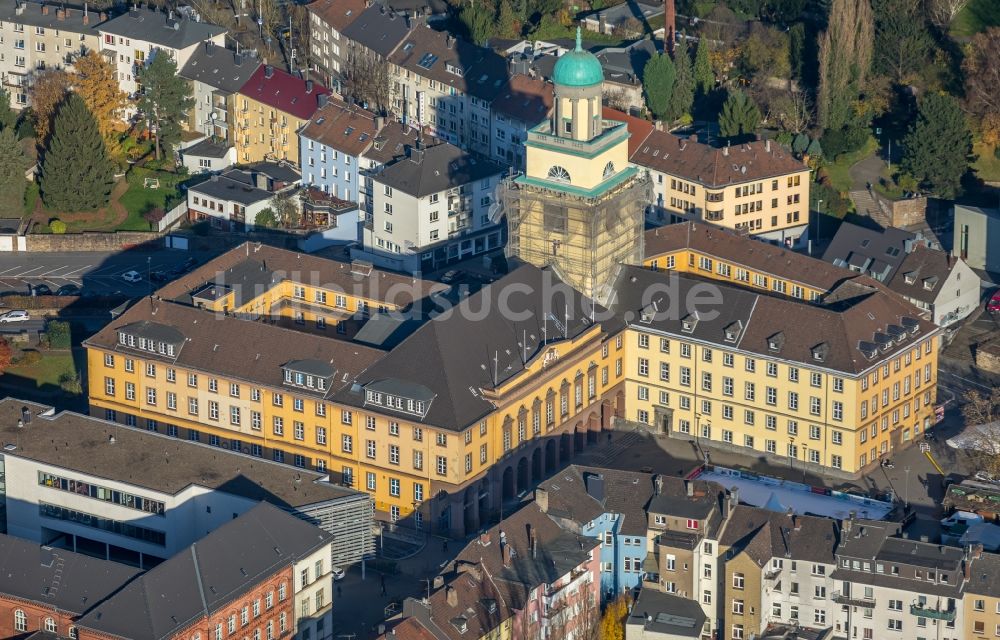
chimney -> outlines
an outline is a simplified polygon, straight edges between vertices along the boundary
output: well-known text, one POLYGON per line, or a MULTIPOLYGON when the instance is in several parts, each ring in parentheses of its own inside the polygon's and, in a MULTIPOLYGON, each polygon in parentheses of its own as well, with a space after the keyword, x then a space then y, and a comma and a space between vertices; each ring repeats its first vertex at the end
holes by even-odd
POLYGON ((548 497, 549 498, 547 490, 540 488, 536 488, 534 492, 534 499, 536 504, 543 513, 547 513, 549 505, 548 497))
POLYGON ((264 75, 265 79, 269 79, 273 77, 274 68, 270 65, 265 65, 265 70, 264 75))
POLYGON ((307 94, 308 94, 312 93, 314 86, 313 80, 306 80, 305 83, 305 90, 307 94))
POLYGON ((446 600, 449 607, 458 607, 458 598, 456 589, 453 586, 449 585, 446 588, 446 600))
POLYGON ((413 162, 418 164, 423 161, 423 156, 424 152, 422 148, 421 149, 418 141, 418 144, 407 147, 407 157, 413 162))
POLYGON ((205 42, 205 48, 206 54, 211 55, 214 53, 214 44, 215 43, 210 40, 209 40, 205 42))
POLYGON ((662 474, 656 474, 654 481, 655 495, 661 495, 663 491, 663 484, 664 480, 662 474))
POLYGON ((694 498, 694 485, 692 480, 685 480, 686 494, 688 498, 694 498))
POLYGON ((722 150, 723 156, 728 157, 729 153, 729 147, 728 145, 724 147, 723 148, 722 150))
POLYGON ((983 543, 976 543, 972 545, 972 558, 977 559, 981 558, 984 548, 983 543))
POLYGON ((458 563, 456 570, 458 574, 466 573, 474 577, 478 581, 482 581, 482 573, 479 564, 472 562, 466 562, 465 561, 458 563))
POLYGON ((48 15, 49 13, 49 6, 44 4, 42 6, 42 12, 41 10, 42 15, 48 15))
POLYGON ((509 568, 511 563, 511 549, 509 545, 503 546, 502 558, 504 566, 509 568))
POLYGON ((374 120, 374 124, 375 126, 376 132, 380 132, 385 125, 385 116, 376 116, 374 120))
POLYGON ((769 153, 770 153, 771 149, 771 142, 768 138, 765 142, 765 151, 769 153))
POLYGON ((734 486, 730 489, 730 510, 734 509, 739 503, 739 491, 738 487, 734 486))
POLYGON ((966 582, 971 581, 971 575, 972 563, 969 561, 965 561, 963 564, 963 568, 964 578, 966 582))
POLYGON ((234 54, 234 65, 238 67, 242 66, 243 60, 243 56, 242 54, 238 52, 234 54))
POLYGON ((528 528, 529 541, 532 557, 533 558, 537 558, 537 537, 534 529, 533 529, 529 523, 528 528))
POLYGON ((665 50, 673 55, 675 41, 676 17, 675 0, 665 0, 664 9, 665 9, 664 38, 665 50))
POLYGON ((444 582, 444 577, 440 575, 435 576, 432 582, 432 586, 435 590, 439 589, 443 586, 444 582))
POLYGON ((455 37, 451 35, 447 35, 446 38, 446 44, 448 49, 453 49, 455 44, 455 37))
POLYGON ((663 131, 663 123, 661 120, 657 120, 653 122, 654 126, 655 131, 663 131))
POLYGON ((66 12, 65 8, 58 8, 56 12, 56 14, 57 20, 61 21, 65 20, 66 12))
POLYGON ((587 493, 598 502, 603 503, 605 496, 603 475, 598 473, 590 473, 585 476, 585 483, 587 493))

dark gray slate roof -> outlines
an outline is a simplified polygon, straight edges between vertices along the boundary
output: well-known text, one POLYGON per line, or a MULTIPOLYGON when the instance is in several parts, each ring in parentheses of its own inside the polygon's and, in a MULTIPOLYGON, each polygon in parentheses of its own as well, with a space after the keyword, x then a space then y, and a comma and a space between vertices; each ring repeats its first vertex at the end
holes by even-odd
POLYGON ((835 564, 834 552, 837 546, 839 535, 837 522, 828 518, 779 513, 739 504, 732 511, 722 531, 719 542, 720 546, 734 548, 736 552, 745 551, 760 567, 775 557, 829 564, 835 564))
POLYGON ((301 180, 301 174, 291 165, 285 162, 262 161, 247 165, 246 170, 265 175, 273 180, 290 184, 301 180))
POLYGON ((43 13, 43 4, 39 2, 27 2, 10 0, 0 4, 0 21, 17 23, 32 27, 39 27, 57 29, 61 32, 85 33, 96 36, 99 24, 107 17, 107 13, 95 10, 91 7, 87 13, 87 24, 84 23, 84 12, 82 7, 66 6, 64 18, 60 19, 56 10, 62 6, 54 3, 49 3, 46 8, 48 13, 43 13), (17 10, 19 6, 23 7, 22 13, 18 14, 17 10))
POLYGON ((236 94, 250 78, 260 64, 258 60, 243 54, 237 55, 234 51, 220 47, 211 42, 204 42, 194 53, 178 75, 189 80, 198 81, 221 91, 232 94, 236 94))
MULTIPOLYGON (((942 288, 959 260, 953 257, 949 253, 919 245, 905 257, 888 283, 890 289, 908 298, 931 304, 942 294, 942 288)), ((967 286, 978 286, 977 282, 967 286)))
POLYGON ((346 38, 358 43, 383 57, 388 57, 402 41, 405 37, 409 29, 406 19, 396 14, 382 4, 374 3, 342 32, 346 38))
POLYGON ((159 342, 163 342, 173 344, 179 344, 184 341, 185 337, 180 331, 173 327, 156 322, 146 321, 141 321, 120 327, 118 331, 128 334, 159 342))
POLYGON ((206 138, 184 149, 180 152, 183 156, 212 158, 219 159, 224 158, 232 147, 232 145, 216 142, 209 138, 206 138))
POLYGON ((133 581, 118 593, 92 609, 79 620, 78 626, 137 640, 156 640, 169 637, 203 615, 211 615, 267 576, 309 554, 330 541, 331 535, 272 505, 263 502, 241 516, 226 523, 202 539, 133 581))
POLYGON ((877 280, 888 283, 906 256, 908 247, 919 241, 919 237, 914 233, 891 227, 884 230, 874 229, 843 222, 823 255, 823 260, 845 268, 869 275, 877 280))
POLYGON ((100 31, 127 38, 150 42, 165 48, 182 49, 226 32, 226 28, 204 22, 198 22, 176 14, 171 19, 167 13, 151 10, 142 9, 134 11, 130 11, 101 25, 100 31))
POLYGON ((419 198, 451 188, 503 173, 503 168, 491 162, 474 156, 451 144, 443 143, 423 149, 421 159, 419 151, 415 151, 416 156, 403 158, 388 166, 374 179, 400 191, 419 198))
POLYGON ((114 592, 141 571, 136 568, 63 550, 38 545, 34 542, 7 535, 0 535, 0 593, 79 615, 114 592))
POLYGON ((707 618, 698 602, 650 588, 643 588, 634 604, 626 621, 627 627, 641 627, 652 633, 698 638, 707 618))
POLYGON ((983 553, 981 557, 972 559, 971 577, 965 588, 966 593, 989 596, 1000 599, 1000 561, 1000 555, 991 553, 983 553))
MULTIPOLYGON (((572 289, 568 297, 563 295, 561 283, 553 271, 526 265, 463 300, 455 307, 425 323, 380 360, 369 367, 356 379, 360 385, 391 378, 422 384, 436 395, 425 419, 426 423, 448 429, 461 430, 476 422, 494 410, 494 405, 477 390, 494 388, 494 370, 500 383, 523 371, 525 361, 532 361, 550 347, 557 347, 563 339, 565 313, 569 313, 568 334, 571 339, 592 328, 589 300, 572 289), (516 295, 502 295, 502 301, 514 316, 523 315, 525 319, 509 320, 501 313, 481 314, 479 310, 501 308, 501 292, 512 286, 522 287, 516 295), (549 338, 546 344, 541 343, 546 330, 549 338), (519 344, 526 338, 527 344, 519 344)), ((357 406, 363 406, 364 396, 360 389, 352 390, 345 388, 337 394, 336 400, 357 406)), ((603 323, 606 332, 615 332, 621 326, 616 318, 603 323)), ((606 311, 598 306, 596 315, 606 315, 606 311)))
POLYGON ((240 169, 233 169, 211 178, 194 186, 190 187, 189 191, 222 200, 238 202, 244 205, 250 205, 270 199, 274 194, 256 186, 252 174, 240 169))

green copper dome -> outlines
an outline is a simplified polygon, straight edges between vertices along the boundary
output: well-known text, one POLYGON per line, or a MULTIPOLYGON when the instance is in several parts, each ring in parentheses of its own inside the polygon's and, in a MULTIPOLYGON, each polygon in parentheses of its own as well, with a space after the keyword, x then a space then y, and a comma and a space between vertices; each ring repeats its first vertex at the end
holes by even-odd
POLYGON ((596 56, 582 48, 581 30, 578 26, 575 50, 568 52, 560 57, 554 66, 553 77, 553 84, 572 87, 583 87, 601 84, 603 80, 603 71, 600 63, 596 56))

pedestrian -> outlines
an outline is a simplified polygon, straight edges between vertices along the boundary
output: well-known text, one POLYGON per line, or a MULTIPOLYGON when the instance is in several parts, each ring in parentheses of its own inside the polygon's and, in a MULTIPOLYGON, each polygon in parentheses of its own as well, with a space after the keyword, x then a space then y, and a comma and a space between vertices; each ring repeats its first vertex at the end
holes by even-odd
POLYGON ((381 590, 381 595, 384 596, 386 595, 386 589, 385 576, 381 574, 380 578, 381 590))
POLYGON ((448 541, 445 539, 442 544, 442 550, 443 552, 447 552, 448 550, 448 541))
POLYGON ((339 599, 342 595, 342 589, 340 585, 338 583, 337 588, 337 596, 339 599))

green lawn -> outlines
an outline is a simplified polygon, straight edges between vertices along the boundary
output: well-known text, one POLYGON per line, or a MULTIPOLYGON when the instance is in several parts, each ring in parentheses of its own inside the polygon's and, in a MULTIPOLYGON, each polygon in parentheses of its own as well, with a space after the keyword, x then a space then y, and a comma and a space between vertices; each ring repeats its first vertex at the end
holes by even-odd
POLYGON ((1000 26, 1000 3, 995 0, 970 0, 969 4, 957 15, 951 26, 951 33, 954 38, 968 38, 991 26, 1000 26))
POLYGON ((132 184, 119 200, 129 213, 128 217, 118 228, 119 230, 136 231, 148 231, 150 227, 148 222, 142 217, 143 213, 158 206, 167 212, 179 202, 180 194, 176 188, 162 188, 152 189, 146 188, 141 184, 132 184))
POLYGON ((977 158, 972 167, 980 179, 993 183, 1000 182, 1000 160, 995 155, 992 148, 982 143, 978 143, 974 145, 973 151, 977 158))
POLYGON ((82 360, 75 363, 73 354, 68 351, 41 351, 43 357, 38 363, 29 366, 13 365, 5 370, 3 378, 4 383, 35 389, 58 389, 60 385, 60 378, 65 374, 71 375, 82 372, 85 367, 85 354, 82 350, 77 357, 82 360))
POLYGON ((849 172, 851 166, 868 156, 874 154, 878 148, 878 143, 874 138, 870 138, 864 147, 854 152, 842 154, 836 158, 834 162, 828 164, 825 168, 830 178, 834 188, 839 192, 847 192, 851 190, 852 183, 849 172))

